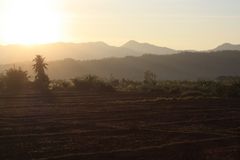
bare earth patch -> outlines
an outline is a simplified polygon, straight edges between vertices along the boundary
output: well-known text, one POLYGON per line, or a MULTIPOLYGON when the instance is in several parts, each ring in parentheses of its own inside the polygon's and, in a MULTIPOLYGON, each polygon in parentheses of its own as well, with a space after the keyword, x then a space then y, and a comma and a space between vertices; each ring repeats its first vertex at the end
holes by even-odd
POLYGON ((18 96, 0 96, 0 160, 10 159, 17 160, 21 159, 28 160, 32 159, 39 160, 95 160, 99 159, 103 160, 138 159, 154 160, 158 159, 171 160, 181 159, 188 160, 208 159, 211 160, 237 160, 240 156, 240 100, 234 99, 227 99, 223 100, 219 99, 197 99, 193 100, 189 99, 182 100, 178 99, 164 99, 160 98, 156 95, 120 93, 92 94, 87 94, 72 92, 58 93, 53 97, 43 97, 29 94, 18 96))

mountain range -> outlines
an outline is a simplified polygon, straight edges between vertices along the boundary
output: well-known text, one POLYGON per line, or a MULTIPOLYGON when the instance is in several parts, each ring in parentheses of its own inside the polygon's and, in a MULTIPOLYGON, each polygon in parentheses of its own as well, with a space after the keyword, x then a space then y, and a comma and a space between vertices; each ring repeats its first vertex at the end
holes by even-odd
POLYGON ((62 43, 46 44, 30 46, 18 45, 12 45, 0 46, 0 64, 13 63, 23 61, 30 61, 36 54, 40 54, 44 56, 49 60, 59 60, 67 58, 71 58, 79 60, 91 60, 112 57, 138 56, 144 55, 142 54, 148 53, 160 55, 165 54, 173 54, 177 52, 174 50, 163 47, 160 47, 144 43, 139 43, 135 41, 130 41, 123 45, 119 47, 111 46, 103 42, 76 43, 62 43))
POLYGON ((221 45, 214 49, 200 52, 194 51, 179 51, 165 47, 161 47, 146 43, 141 43, 134 41, 130 41, 119 47, 111 46, 101 42, 82 43, 78 44, 70 43, 60 43, 30 46, 12 45, 0 46, 0 68, 0 73, 13 66, 19 66, 28 71, 29 75, 33 76, 31 59, 37 54, 41 54, 46 57, 49 65, 48 73, 51 79, 68 79, 81 76, 88 74, 94 74, 105 78, 111 75, 117 78, 124 78, 136 80, 141 80, 145 71, 148 70, 152 71, 157 74, 158 78, 164 80, 185 80, 208 79, 213 79, 219 76, 240 76, 240 45, 235 45, 227 43, 221 45))
MULTIPOLYGON (((91 60, 83 61, 71 59, 67 59, 55 61, 48 61, 49 66, 48 73, 51 79, 69 79, 83 76, 89 74, 93 74, 105 78, 109 77, 112 75, 119 79, 123 78, 135 80, 142 80, 145 71, 149 70, 155 73, 159 79, 164 80, 190 80, 205 79, 207 80, 214 79, 220 76, 240 76, 240 51, 217 51, 213 52, 183 52, 178 54, 164 55, 152 55, 150 54, 136 57, 132 56, 128 56, 123 58, 107 58, 99 60, 91 60)), ((21 66, 25 70, 33 77, 32 68, 32 62, 22 63, 16 64, 16 66, 21 66)), ((0 68, 0 72, 6 70, 14 65, 2 65, 0 68)))
MULTIPOLYGON (((36 54, 40 54, 46 57, 49 61, 57 60, 61 60, 66 58, 70 58, 78 60, 93 60, 112 57, 138 56, 141 56, 145 54, 165 55, 174 54, 178 53, 183 51, 168 48, 166 47, 161 47, 147 43, 140 43, 132 40, 119 47, 109 45, 103 42, 78 43, 59 43, 36 45, 32 46, 16 45, 0 45, 0 64, 6 64, 19 62, 24 61, 31 61, 36 54)), ((240 45, 235 45, 227 43, 209 51, 232 50, 240 50, 240 45)))

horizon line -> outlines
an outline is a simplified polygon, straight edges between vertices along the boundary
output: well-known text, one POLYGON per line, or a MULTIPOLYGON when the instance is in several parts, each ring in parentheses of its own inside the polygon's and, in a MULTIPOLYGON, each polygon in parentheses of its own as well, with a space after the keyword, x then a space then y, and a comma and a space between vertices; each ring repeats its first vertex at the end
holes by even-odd
POLYGON ((31 47, 43 45, 60 44, 80 44, 97 43, 103 43, 109 46, 117 47, 121 47, 131 41, 136 42, 140 44, 145 44, 152 45, 158 47, 165 47, 171 49, 173 49, 177 51, 184 51, 189 50, 204 51, 211 50, 219 46, 226 44, 236 45, 240 45, 240 43, 236 43, 226 42, 221 43, 218 45, 216 45, 209 49, 177 49, 171 47, 159 45, 159 44, 152 43, 144 41, 143 42, 135 40, 129 40, 124 43, 123 43, 120 45, 116 45, 108 43, 107 42, 98 40, 99 41, 83 41, 79 42, 69 41, 57 41, 51 42, 35 43, 31 44, 23 43, 0 43, 0 46, 20 46, 31 47))

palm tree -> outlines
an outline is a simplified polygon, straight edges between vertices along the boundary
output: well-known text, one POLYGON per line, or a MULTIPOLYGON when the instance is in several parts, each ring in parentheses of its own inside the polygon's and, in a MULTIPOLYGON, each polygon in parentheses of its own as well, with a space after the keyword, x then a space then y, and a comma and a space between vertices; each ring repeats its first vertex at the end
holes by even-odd
POLYGON ((49 69, 47 68, 48 64, 46 63, 45 62, 45 58, 40 55, 36 55, 36 56, 33 60, 34 63, 33 68, 34 71, 36 75, 35 77, 35 81, 34 81, 37 88, 38 89, 41 91, 45 91, 49 89, 49 83, 50 83, 48 75, 45 72, 45 70, 49 69))

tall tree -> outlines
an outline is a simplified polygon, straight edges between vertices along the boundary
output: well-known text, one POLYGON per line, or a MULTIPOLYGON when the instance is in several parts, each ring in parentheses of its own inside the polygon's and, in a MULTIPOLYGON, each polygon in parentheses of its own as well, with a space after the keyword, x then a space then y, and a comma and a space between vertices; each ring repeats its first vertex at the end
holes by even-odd
POLYGON ((48 69, 47 65, 49 64, 45 63, 45 58, 40 55, 36 55, 36 56, 33 60, 34 63, 33 68, 34 71, 36 75, 35 76, 35 81, 34 81, 36 86, 38 90, 43 91, 47 91, 49 88, 49 82, 50 84, 49 78, 45 71, 46 70, 48 69))

